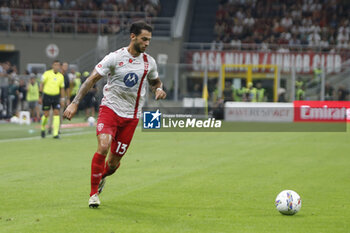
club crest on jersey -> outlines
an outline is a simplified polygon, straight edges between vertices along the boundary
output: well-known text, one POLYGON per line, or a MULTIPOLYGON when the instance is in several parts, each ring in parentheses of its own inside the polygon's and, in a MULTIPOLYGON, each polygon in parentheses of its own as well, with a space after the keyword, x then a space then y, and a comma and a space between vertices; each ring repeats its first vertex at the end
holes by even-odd
POLYGON ((127 87, 132 87, 137 84, 138 80, 138 78, 137 74, 133 73, 129 73, 127 74, 126 74, 124 78, 124 82, 127 87))
POLYGON ((98 131, 101 131, 103 129, 104 125, 103 123, 99 123, 97 126, 98 131))

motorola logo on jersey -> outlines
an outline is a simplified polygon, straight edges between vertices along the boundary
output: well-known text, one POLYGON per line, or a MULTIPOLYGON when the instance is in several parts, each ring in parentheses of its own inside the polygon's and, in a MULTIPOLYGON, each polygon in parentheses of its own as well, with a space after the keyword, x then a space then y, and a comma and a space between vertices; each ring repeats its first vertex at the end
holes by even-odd
POLYGON ((138 78, 137 74, 133 73, 128 73, 124 78, 124 82, 127 87, 132 87, 137 84, 138 80, 138 78))

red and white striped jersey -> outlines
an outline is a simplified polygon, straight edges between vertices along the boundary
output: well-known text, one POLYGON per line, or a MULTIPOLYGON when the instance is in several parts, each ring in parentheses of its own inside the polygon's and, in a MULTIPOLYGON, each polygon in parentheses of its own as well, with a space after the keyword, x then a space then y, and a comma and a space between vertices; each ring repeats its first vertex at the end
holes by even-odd
POLYGON ((103 89, 103 94, 104 96, 101 102, 101 105, 109 107, 119 116, 129 118, 139 118, 141 115, 141 109, 145 101, 146 89, 146 79, 152 80, 158 78, 157 66, 153 57, 145 53, 141 53, 138 57, 133 57, 128 51, 126 46, 114 52, 112 52, 103 58, 95 67, 96 71, 101 75, 107 77, 107 83, 103 89))

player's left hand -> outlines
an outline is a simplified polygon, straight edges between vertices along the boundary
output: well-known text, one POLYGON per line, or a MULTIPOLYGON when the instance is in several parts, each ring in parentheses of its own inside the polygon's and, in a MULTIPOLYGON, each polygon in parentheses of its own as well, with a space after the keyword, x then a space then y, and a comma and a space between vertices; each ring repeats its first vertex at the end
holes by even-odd
POLYGON ((161 89, 157 89, 155 93, 155 100, 164 99, 166 98, 166 92, 165 91, 161 89))

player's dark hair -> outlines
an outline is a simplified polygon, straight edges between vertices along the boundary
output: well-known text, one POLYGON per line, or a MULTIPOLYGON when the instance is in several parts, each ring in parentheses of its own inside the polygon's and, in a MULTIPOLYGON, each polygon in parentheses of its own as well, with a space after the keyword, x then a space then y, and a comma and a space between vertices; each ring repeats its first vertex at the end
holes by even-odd
POLYGON ((130 28, 130 34, 132 33, 136 35, 137 37, 141 32, 141 30, 146 30, 150 32, 152 32, 152 30, 153 30, 151 26, 143 21, 139 21, 132 23, 132 24, 130 28))
POLYGON ((56 63, 60 63, 60 64, 62 63, 58 60, 54 60, 52 63, 52 64, 56 63))

